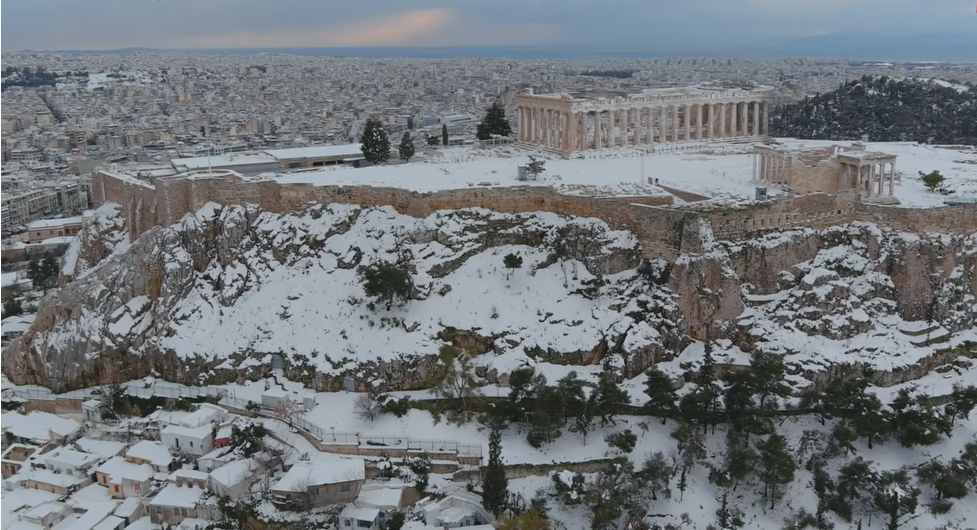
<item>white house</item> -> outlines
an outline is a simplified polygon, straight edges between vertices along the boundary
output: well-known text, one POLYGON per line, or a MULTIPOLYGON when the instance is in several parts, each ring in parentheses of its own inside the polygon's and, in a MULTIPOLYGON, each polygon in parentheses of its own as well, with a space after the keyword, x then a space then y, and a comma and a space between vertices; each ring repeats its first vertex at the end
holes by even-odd
MULTIPOLYGON (((21 510, 16 512, 18 520, 33 524, 45 529, 49 529, 64 520, 73 512, 73 508, 63 502, 55 501, 47 502, 31 507, 25 507, 21 510)), ((14 521, 9 521, 4 520, 4 528, 11 526, 14 521)))
POLYGON ((173 465, 174 459, 168 448, 154 441, 142 440, 131 447, 125 452, 125 457, 128 461, 139 464, 148 464, 157 472, 165 473, 170 471, 173 465))
POLYGON ((267 409, 275 409, 282 401, 292 401, 298 403, 307 411, 315 407, 315 394, 293 391, 289 391, 278 388, 272 388, 262 393, 262 406, 267 409))
POLYGON ((441 500, 423 505, 423 512, 426 525, 441 528, 455 528, 470 527, 482 525, 489 525, 494 521, 494 517, 485 511, 481 504, 481 497, 466 491, 458 491, 447 496, 441 500))
POLYGON ((209 476, 211 489, 217 496, 226 497, 232 500, 236 500, 246 496, 251 486, 262 478, 262 462, 253 457, 246 459, 233 461, 210 472, 209 476))
POLYGON ((201 488, 207 488, 209 485, 209 477, 208 473, 203 472, 190 469, 178 469, 172 473, 167 477, 167 481, 182 486, 195 486, 201 488))
POLYGON ((385 513, 378 509, 374 508, 361 508, 351 505, 344 508, 340 514, 339 519, 339 529, 376 530, 385 513))
POLYGON ((214 438, 214 428, 209 424, 197 427, 187 427, 175 425, 170 425, 161 430, 161 440, 166 446, 175 451, 193 455, 201 456, 209 452, 213 449, 214 438))
POLYGON ((238 459, 233 453, 232 448, 226 447, 220 447, 198 458, 197 462, 197 466, 200 471, 209 472, 235 461, 238 459))
POLYGON ((50 452, 40 456, 37 460, 47 469, 64 473, 70 473, 83 474, 93 467, 99 460, 98 456, 84 452, 78 451, 65 447, 58 447, 50 452))
POLYGON ((143 497, 149 493, 154 472, 153 468, 149 465, 132 463, 121 457, 113 457, 95 469, 95 476, 98 483, 108 488, 113 498, 143 497))
POLYGON ((82 437, 75 442, 75 446, 82 451, 96 455, 101 458, 105 459, 115 456, 121 455, 126 447, 126 443, 108 440, 98 440, 86 437, 82 437))
POLYGON ((57 443, 64 438, 72 436, 79 431, 81 424, 76 421, 41 411, 33 411, 26 415, 21 415, 15 412, 10 412, 2 414, 2 428, 5 433, 10 433, 16 440, 29 442, 41 445, 51 442, 57 443))
POLYGON ((197 518, 196 508, 204 494, 204 490, 194 487, 181 487, 171 483, 161 490, 149 503, 149 510, 152 521, 159 524, 176 524, 187 518, 197 518))

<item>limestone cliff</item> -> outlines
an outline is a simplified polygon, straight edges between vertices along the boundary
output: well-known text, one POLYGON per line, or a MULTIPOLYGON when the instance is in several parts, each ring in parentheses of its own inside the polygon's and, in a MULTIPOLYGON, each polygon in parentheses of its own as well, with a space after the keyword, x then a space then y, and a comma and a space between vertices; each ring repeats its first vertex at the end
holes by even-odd
POLYGON ((920 237, 860 223, 827 229, 772 232, 737 241, 716 241, 707 222, 688 227, 698 253, 683 255, 670 264, 662 260, 640 262, 637 238, 594 219, 562 217, 547 213, 511 215, 476 209, 440 212, 419 220, 386 208, 312 205, 296 216, 262 211, 257 208, 208 206, 171 227, 155 227, 130 243, 112 205, 103 207, 68 252, 63 287, 43 300, 34 326, 3 353, 3 372, 13 381, 66 389, 157 374, 169 380, 194 384, 263 377, 271 371, 273 357, 281 360, 283 375, 323 390, 340 388, 343 377, 397 389, 424 388, 442 367, 437 350, 447 343, 470 352, 478 374, 487 382, 503 382, 513 369, 526 365, 578 365, 630 379, 659 361, 676 359, 692 340, 728 339, 745 352, 758 348, 784 355, 793 372, 811 380, 840 366, 871 367, 884 384, 912 377, 914 365, 950 362, 933 344, 968 336, 977 317, 977 235, 920 237), (414 281, 410 300, 388 308, 365 296, 356 270, 374 262, 393 262, 409 271, 414 281), (520 269, 503 268, 503 257, 511 252, 524 258, 520 269))

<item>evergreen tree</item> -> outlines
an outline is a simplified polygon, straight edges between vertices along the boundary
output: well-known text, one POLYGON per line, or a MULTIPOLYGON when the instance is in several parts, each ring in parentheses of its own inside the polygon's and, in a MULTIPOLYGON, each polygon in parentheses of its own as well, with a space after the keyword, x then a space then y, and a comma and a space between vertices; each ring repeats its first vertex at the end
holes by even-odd
POLYGON ((399 155, 401 159, 408 162, 415 154, 415 149, 414 142, 409 132, 405 131, 402 137, 398 148, 399 150, 399 155))
POLYGON ((871 486, 877 482, 877 474, 873 468, 873 463, 858 457, 839 469, 835 490, 835 494, 831 502, 831 509, 846 521, 851 522, 856 514, 867 513, 871 508, 872 502, 871 486))
POLYGON ((447 126, 446 124, 443 124, 442 129, 442 142, 443 146, 448 146, 449 144, 449 136, 447 126))
POLYGON ((935 170, 926 174, 920 171, 919 174, 924 186, 931 192, 933 192, 942 185, 945 179, 938 170, 935 170))
POLYGON ((382 123, 377 120, 371 119, 367 119, 362 137, 361 150, 366 160, 372 164, 381 164, 385 162, 389 159, 391 145, 386 132, 383 128, 382 123))
POLYGON ((903 447, 912 447, 918 445, 928 446, 933 445, 941 441, 944 435, 949 435, 952 429, 952 420, 941 411, 930 405, 928 400, 925 396, 913 395, 906 389, 901 389, 892 404, 892 430, 897 440, 903 447))
POLYGON ((637 436, 629 429, 621 432, 608 434, 605 438, 606 443, 610 446, 619 450, 626 454, 631 453, 635 448, 637 440, 637 436))
POLYGON ((24 313, 22 304, 19 298, 12 296, 4 300, 2 305, 4 318, 21 315, 24 313))
POLYGON ((386 309, 390 310, 391 306, 398 300, 407 301, 410 297, 413 287, 410 275, 397 264, 386 263, 377 263, 360 268, 358 272, 366 295, 376 297, 386 304, 386 309))
POLYGON ((959 456, 951 461, 951 466, 959 472, 963 480, 973 488, 977 488, 977 442, 968 442, 965 446, 959 456))
POLYGON ((660 451, 653 454, 646 459, 640 472, 641 478, 647 484, 653 500, 658 500, 658 494, 661 494, 664 499, 669 499, 671 495, 670 482, 676 471, 675 466, 667 460, 663 452, 660 451))
POLYGON ((493 135, 509 137, 511 133, 511 127, 508 121, 505 117, 505 109, 496 101, 488 110, 484 118, 477 128, 477 139, 484 140, 490 139, 493 135))
POLYGON ((594 414, 600 417, 602 427, 609 423, 616 424, 614 417, 622 412, 626 406, 630 405, 630 397, 614 380, 610 373, 605 372, 600 375, 597 387, 592 396, 594 403, 594 414))
POLYGON ((952 464, 949 466, 935 459, 918 466, 916 473, 921 482, 932 486, 937 493, 936 500, 940 501, 946 499, 957 499, 965 497, 968 493, 965 477, 962 473, 963 469, 952 464))
POLYGON ((507 495, 507 480, 504 467, 501 461, 501 431, 493 428, 489 437, 489 456, 483 482, 483 507, 497 517, 501 514, 505 506, 507 495))
POLYGON ((521 267, 523 263, 523 259, 522 257, 512 253, 505 255, 503 261, 504 267, 510 271, 507 274, 507 280, 511 272, 521 267))
POLYGON ((535 156, 530 155, 529 158, 530 162, 526 167, 526 171, 531 175, 534 180, 537 180, 539 175, 545 171, 545 161, 537 159, 535 156))
POLYGON ((965 387, 959 384, 954 384, 951 396, 951 402, 946 405, 944 411, 950 420, 952 429, 955 419, 966 420, 977 405, 977 386, 971 385, 965 387))
POLYGON ((917 509, 920 490, 912 486, 909 481, 908 475, 904 469, 899 471, 883 472, 878 478, 874 487, 873 500, 875 509, 885 516, 886 530, 899 530, 905 517, 913 515, 917 509))
POLYGON ((644 393, 649 397, 649 401, 644 405, 645 412, 652 415, 660 415, 663 426, 670 415, 674 413, 678 399, 676 393, 672 387, 672 382, 671 378, 658 368, 654 367, 646 372, 647 377, 644 393))
POLYGON ((426 142, 429 147, 434 147, 438 146, 442 144, 442 139, 438 136, 427 136, 426 142))
POLYGON ((679 477, 676 485, 680 492, 680 501, 684 500, 684 493, 688 486, 688 473, 700 462, 705 458, 706 454, 704 438, 695 424, 682 421, 671 434, 671 437, 676 440, 679 455, 678 472, 679 477))
POLYGON ((781 493, 778 487, 790 484, 794 479, 796 465, 787 445, 786 438, 778 434, 771 434, 768 439, 757 446, 759 461, 759 477, 764 485, 764 497, 769 496, 771 500, 771 510, 775 507, 781 493))

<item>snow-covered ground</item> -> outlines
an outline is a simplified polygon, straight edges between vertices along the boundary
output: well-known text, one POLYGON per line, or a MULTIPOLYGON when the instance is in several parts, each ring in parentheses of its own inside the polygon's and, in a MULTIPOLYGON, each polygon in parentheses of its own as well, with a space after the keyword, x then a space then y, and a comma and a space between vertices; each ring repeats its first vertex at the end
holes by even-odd
MULTIPOLYGON (((754 162, 750 144, 708 144, 653 146, 648 150, 632 148, 607 149, 581 154, 582 158, 564 159, 549 157, 539 181, 517 181, 517 166, 529 163, 528 153, 512 149, 484 151, 461 148, 448 149, 428 159, 400 165, 389 165, 357 169, 342 167, 258 178, 273 178, 283 183, 310 183, 324 185, 364 185, 393 187, 425 192, 481 186, 543 185, 553 187, 564 194, 599 195, 617 195, 660 194, 664 191, 654 185, 655 179, 662 185, 718 198, 752 199, 755 193, 754 162)), ((895 186, 895 195, 905 207, 940 207, 947 196, 930 192, 923 186, 918 173, 939 170, 946 178, 946 186, 957 190, 955 196, 977 197, 977 150, 899 143, 869 142, 867 150, 897 154, 896 168, 903 178, 895 186)), ((779 139, 784 146, 813 148, 834 145, 849 146, 852 142, 779 139)), ((779 190, 771 189, 770 194, 778 194, 779 190)))

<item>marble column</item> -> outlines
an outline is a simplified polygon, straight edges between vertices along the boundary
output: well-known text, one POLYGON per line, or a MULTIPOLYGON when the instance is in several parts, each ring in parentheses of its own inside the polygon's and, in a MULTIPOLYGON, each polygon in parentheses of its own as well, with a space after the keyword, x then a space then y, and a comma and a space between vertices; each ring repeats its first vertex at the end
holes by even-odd
POLYGON ((690 141, 692 113, 691 109, 691 105, 685 104, 683 107, 683 124, 684 132, 683 141, 690 141))
POLYGON ((753 102, 753 136, 760 136, 760 115, 759 102, 753 102))
POLYGON ((889 178, 888 196, 893 196, 894 192, 895 165, 895 161, 891 162, 890 161, 889 178))
POLYGON ((695 108, 694 117, 695 131, 694 135, 696 140, 701 140, 703 136, 702 135, 702 131, 703 127, 702 123, 703 119, 703 113, 702 104, 701 103, 693 105, 694 110, 695 108))
POLYGON ((708 123, 707 128, 707 138, 711 140, 714 138, 714 116, 715 114, 714 109, 715 105, 711 103, 707 106, 708 111, 707 114, 708 123))
POLYGON ((651 107, 646 109, 647 115, 647 132, 646 141, 647 145, 652 145, 654 142, 654 121, 655 109, 651 107))
POLYGON ((719 138, 726 138, 727 136, 726 125, 727 103, 719 103, 719 138))
POLYGON ((672 132, 671 141, 676 143, 679 135, 679 130, 678 105, 673 104, 670 108, 671 118, 672 121, 671 126, 672 132))
POLYGON ((594 115, 594 136, 593 140, 595 149, 601 149, 601 116, 598 110, 594 115))
POLYGON ((740 116, 740 126, 741 136, 746 136, 749 134, 748 127, 748 104, 745 102, 741 103, 740 116))
POLYGON ((658 108, 659 120, 658 118, 658 123, 659 143, 666 143, 666 107, 667 106, 663 105, 658 108))
POLYGON ((768 117, 768 102, 762 102, 761 105, 762 109, 761 126, 761 135, 768 135, 769 131, 768 126, 769 126, 768 117))
POLYGON ((730 106, 731 117, 730 118, 730 136, 734 137, 738 136, 737 126, 738 124, 738 103, 731 103, 730 106))

